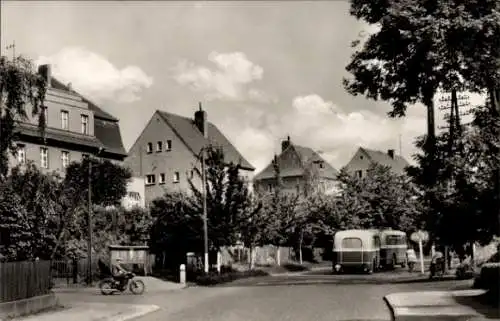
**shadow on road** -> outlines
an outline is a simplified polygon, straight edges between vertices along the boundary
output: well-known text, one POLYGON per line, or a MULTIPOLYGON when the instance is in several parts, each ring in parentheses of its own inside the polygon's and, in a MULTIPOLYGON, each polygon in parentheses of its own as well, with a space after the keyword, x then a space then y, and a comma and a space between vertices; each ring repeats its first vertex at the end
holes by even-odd
POLYGON ((481 295, 475 296, 463 296, 455 297, 455 301, 460 304, 466 306, 470 307, 482 314, 488 318, 496 319, 500 318, 500 302, 498 298, 492 295, 487 292, 487 293, 481 295))
POLYGON ((400 280, 360 279, 351 278, 347 279, 324 279, 320 280, 308 279, 284 278, 280 279, 266 278, 256 278, 240 280, 234 282, 217 285, 217 287, 247 287, 270 286, 289 286, 314 285, 318 286, 327 285, 384 285, 397 284, 399 285, 404 284, 419 283, 419 284, 432 286, 437 285, 452 290, 469 289, 470 285, 457 285, 455 280, 439 280, 431 281, 427 279, 417 280, 400 280))

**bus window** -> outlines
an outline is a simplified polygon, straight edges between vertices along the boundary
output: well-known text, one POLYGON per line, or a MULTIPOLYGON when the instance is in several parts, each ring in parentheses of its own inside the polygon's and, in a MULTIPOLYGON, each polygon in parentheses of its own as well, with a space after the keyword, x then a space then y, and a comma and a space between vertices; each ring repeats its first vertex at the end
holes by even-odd
POLYGON ((342 248, 355 249, 362 248, 362 243, 361 239, 357 238, 344 238, 342 241, 342 248))
POLYGON ((402 245, 406 244, 406 238, 405 236, 397 235, 388 235, 386 239, 386 240, 387 245, 402 245))

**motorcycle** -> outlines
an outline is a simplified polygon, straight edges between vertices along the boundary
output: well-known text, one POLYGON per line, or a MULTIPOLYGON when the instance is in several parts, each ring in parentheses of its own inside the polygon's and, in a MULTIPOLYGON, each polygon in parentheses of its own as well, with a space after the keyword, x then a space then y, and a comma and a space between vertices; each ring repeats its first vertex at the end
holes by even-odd
POLYGON ((134 280, 135 274, 128 271, 125 275, 125 280, 121 282, 112 277, 108 277, 104 279, 99 282, 99 286, 100 290, 103 295, 109 295, 115 292, 125 292, 127 288, 134 294, 138 295, 142 294, 145 290, 145 286, 143 281, 135 279, 134 280))

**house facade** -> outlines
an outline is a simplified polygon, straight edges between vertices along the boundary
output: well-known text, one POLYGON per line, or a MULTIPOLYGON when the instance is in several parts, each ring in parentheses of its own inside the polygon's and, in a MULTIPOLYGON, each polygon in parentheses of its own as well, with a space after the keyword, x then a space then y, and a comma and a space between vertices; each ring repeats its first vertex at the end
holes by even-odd
POLYGON ((292 143, 289 137, 281 143, 281 153, 275 157, 266 168, 254 177, 253 181, 255 190, 261 192, 271 192, 276 186, 275 163, 278 166, 284 192, 298 194, 302 194, 306 193, 306 187, 312 184, 313 191, 317 191, 328 194, 336 193, 336 179, 339 172, 334 168, 317 153, 310 148, 296 145, 292 143))
POLYGON ((51 76, 51 65, 41 65, 38 71, 47 81, 48 86, 43 108, 46 126, 43 135, 38 127, 39 115, 32 116, 32 106, 26 106, 27 119, 18 120, 15 128, 17 151, 16 156, 10 156, 9 163, 10 167, 24 164, 28 161, 33 161, 42 172, 48 173, 55 171, 64 177, 66 168, 72 161, 81 161, 82 157, 89 156, 96 156, 120 163, 125 159, 126 154, 122 141, 118 119, 109 114, 78 93, 71 89, 70 85, 65 85, 51 76))
POLYGON ((381 151, 373 150, 361 147, 360 146, 354 155, 345 167, 346 171, 357 177, 361 178, 365 176, 367 171, 372 163, 377 163, 386 166, 390 167, 394 173, 399 174, 405 174, 405 169, 409 164, 406 159, 399 155, 396 155, 394 149, 390 149, 385 153, 381 151))
POLYGON ((196 111, 193 118, 186 117, 158 110, 155 112, 131 148, 125 161, 125 165, 130 168, 134 177, 143 177, 145 182, 145 201, 147 206, 154 199, 162 196, 168 191, 179 191, 190 192, 190 179, 197 187, 201 187, 201 179, 198 173, 201 165, 200 160, 202 147, 211 145, 221 147, 224 153, 226 163, 239 164, 241 169, 240 174, 245 177, 249 177, 255 169, 238 151, 214 124, 207 121, 207 113, 201 109, 196 111))

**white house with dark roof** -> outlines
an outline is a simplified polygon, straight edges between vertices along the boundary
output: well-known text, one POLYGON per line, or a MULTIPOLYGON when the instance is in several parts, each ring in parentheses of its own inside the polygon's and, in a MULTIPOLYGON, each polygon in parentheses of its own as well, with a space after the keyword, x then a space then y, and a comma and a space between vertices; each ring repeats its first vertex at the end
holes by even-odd
POLYGON ((276 187, 276 179, 274 163, 278 164, 280 175, 282 182, 284 191, 297 194, 304 193, 307 180, 314 176, 315 190, 330 194, 336 192, 336 179, 339 172, 334 168, 316 152, 310 148, 293 144, 289 137, 281 143, 281 153, 275 156, 268 166, 254 177, 254 190, 259 191, 270 192, 276 187))
POLYGON ((344 168, 350 173, 360 178, 364 177, 366 174, 366 172, 372 163, 377 163, 386 166, 390 167, 394 173, 401 174, 405 174, 405 168, 410 165, 405 158, 401 156, 396 154, 394 149, 390 149, 385 153, 381 151, 373 150, 361 147, 359 147, 355 154, 344 168))
POLYGON ((241 175, 248 178, 255 169, 239 152, 235 147, 215 125, 207 121, 207 113, 201 109, 196 111, 193 118, 186 117, 163 111, 157 110, 153 115, 131 148, 125 161, 125 165, 130 168, 134 177, 143 177, 145 181, 145 199, 147 204, 156 198, 161 196, 167 191, 190 191, 189 179, 193 178, 195 184, 200 185, 200 178, 194 168, 200 168, 200 152, 204 146, 211 145, 221 147, 224 153, 226 163, 240 164, 241 175), (203 137, 205 129, 207 136, 203 137))

